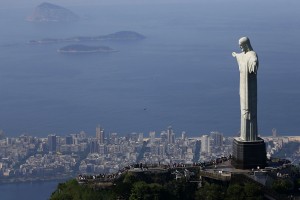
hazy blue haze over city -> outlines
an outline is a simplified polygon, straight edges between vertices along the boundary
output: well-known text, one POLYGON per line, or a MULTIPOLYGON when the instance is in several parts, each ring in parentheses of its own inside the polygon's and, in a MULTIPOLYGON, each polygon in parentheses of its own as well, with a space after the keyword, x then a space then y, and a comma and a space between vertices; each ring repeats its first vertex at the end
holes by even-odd
POLYGON ((228 135, 236 135, 239 130, 239 106, 238 85, 239 74, 236 62, 231 56, 231 51, 239 51, 237 41, 242 36, 249 36, 260 59, 259 78, 259 132, 263 135, 271 134, 271 129, 275 127, 280 134, 297 135, 300 129, 299 89, 300 82, 297 56, 299 47, 300 17, 298 13, 299 3, 295 1, 273 1, 272 6, 269 1, 264 2, 254 1, 246 6, 238 1, 212 1, 165 3, 135 3, 131 1, 120 5, 116 0, 110 5, 92 2, 85 4, 81 1, 49 1, 69 8, 83 18, 78 23, 64 24, 57 23, 47 24, 30 23, 24 20, 39 2, 33 1, 25 5, 17 5, 4 1, 0 14, 0 89, 1 93, 0 104, 0 127, 10 136, 26 133, 39 136, 43 136, 53 133, 63 135, 83 130, 94 136, 96 124, 101 124, 107 132, 117 132, 121 134, 137 132, 161 131, 171 124, 177 134, 184 130, 192 137, 216 130, 228 135), (77 36, 97 36, 122 30, 136 31, 146 36, 146 40, 135 42, 97 42, 96 45, 107 45, 120 51, 112 54, 97 54, 69 56, 59 54, 55 51, 66 44, 36 45, 27 45, 28 40, 47 38, 63 38, 77 36))
MULTIPOLYGON (((259 87, 259 132, 263 135, 270 135, 273 127, 277 128, 279 134, 298 135, 300 131, 299 80, 300 67, 298 63, 300 40, 300 25, 299 2, 295 0, 279 1, 252 1, 246 4, 239 1, 174 1, 88 1, 78 0, 48 1, 69 8, 83 18, 78 23, 64 24, 35 24, 24 20, 40 2, 34 0, 21 4, 16 1, 0 0, 0 129, 4 130, 7 136, 14 136, 26 133, 38 136, 45 136, 51 133, 63 135, 83 130, 94 136, 96 124, 101 124, 107 132, 116 132, 120 133, 161 131, 171 124, 177 134, 185 129, 190 137, 216 130, 228 135, 238 134, 239 126, 239 98, 238 94, 239 74, 236 62, 231 56, 231 51, 239 51, 237 41, 242 36, 249 36, 260 59, 260 65, 258 77, 259 87), (137 42, 115 42, 95 43, 99 45, 107 45, 120 51, 112 54, 97 54, 69 56, 59 54, 55 51, 66 44, 36 45, 27 45, 28 40, 47 38, 63 38, 77 36, 97 36, 122 30, 133 30, 145 35, 148 39, 137 42)), ((0 192, 3 199, 46 199, 56 186, 55 182, 42 183, 1 185, 0 192)))

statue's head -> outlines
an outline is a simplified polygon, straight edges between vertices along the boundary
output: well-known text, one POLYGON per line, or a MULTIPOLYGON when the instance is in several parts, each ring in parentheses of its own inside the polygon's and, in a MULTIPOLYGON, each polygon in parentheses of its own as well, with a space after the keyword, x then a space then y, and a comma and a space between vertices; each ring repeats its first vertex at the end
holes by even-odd
POLYGON ((242 51, 246 53, 246 52, 251 51, 253 50, 249 39, 248 37, 243 37, 239 39, 239 45, 242 51))

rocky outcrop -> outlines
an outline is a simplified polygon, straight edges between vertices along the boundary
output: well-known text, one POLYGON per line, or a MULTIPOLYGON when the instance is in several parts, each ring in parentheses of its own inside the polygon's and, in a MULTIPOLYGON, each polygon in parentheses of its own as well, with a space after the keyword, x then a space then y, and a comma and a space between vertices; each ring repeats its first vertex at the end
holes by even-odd
POLYGON ((63 7, 49 3, 46 3, 46 2, 37 6, 34 11, 33 14, 28 17, 27 18, 28 21, 39 22, 66 22, 75 21, 79 20, 79 16, 76 15, 76 14, 69 10, 63 7))

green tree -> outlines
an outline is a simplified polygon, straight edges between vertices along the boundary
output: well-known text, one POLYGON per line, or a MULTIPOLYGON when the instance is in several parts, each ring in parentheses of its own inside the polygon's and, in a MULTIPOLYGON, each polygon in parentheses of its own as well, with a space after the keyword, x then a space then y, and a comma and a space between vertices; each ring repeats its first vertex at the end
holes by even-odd
POLYGON ((277 192, 283 194, 287 194, 292 191, 294 186, 292 181, 288 179, 278 179, 274 181, 272 185, 272 189, 273 189, 277 192))
POLYGON ((197 183, 186 182, 185 179, 180 179, 182 180, 174 180, 167 182, 164 186, 164 187, 168 193, 172 198, 172 200, 182 200, 180 199, 189 200, 194 200, 195 198, 195 193, 197 189, 197 183))
POLYGON ((129 172, 130 173, 126 173, 126 175, 124 177, 123 182, 127 184, 134 185, 132 184, 138 181, 137 177, 133 174, 129 172))
POLYGON ((129 199, 130 195, 131 195, 131 191, 134 183, 137 182, 137 177, 135 176, 131 173, 126 173, 124 177, 117 182, 116 183, 116 187, 115 185, 114 191, 116 194, 118 196, 125 199, 129 199))
POLYGON ((74 179, 69 181, 65 183, 60 183, 57 188, 55 192, 53 192, 50 198, 50 200, 105 200, 116 199, 115 195, 112 191, 108 190, 94 190, 91 188, 87 186, 83 186, 78 184, 78 182, 74 179))
POLYGON ((300 178, 298 178, 296 179, 294 185, 295 183, 294 187, 296 187, 299 191, 300 185, 300 178))
POLYGON ((141 182, 136 182, 133 186, 131 194, 129 200, 153 200, 168 199, 168 195, 164 188, 160 184, 154 183, 148 184, 143 181, 139 181, 141 182))
POLYGON ((261 188, 262 187, 260 187, 256 184, 250 183, 246 183, 244 186, 245 199, 250 200, 263 200, 263 192, 261 188))
POLYGON ((132 200, 144 199, 143 198, 143 197, 146 192, 147 188, 147 184, 144 182, 138 182, 136 183, 135 183, 132 189, 132 191, 129 199, 132 200))
POLYGON ((226 198, 224 199, 229 200, 241 200, 245 198, 245 196, 243 188, 240 184, 230 184, 226 192, 226 198))
POLYGON ((196 192, 196 200, 220 200, 224 199, 224 187, 223 189, 220 185, 214 184, 206 184, 196 192))

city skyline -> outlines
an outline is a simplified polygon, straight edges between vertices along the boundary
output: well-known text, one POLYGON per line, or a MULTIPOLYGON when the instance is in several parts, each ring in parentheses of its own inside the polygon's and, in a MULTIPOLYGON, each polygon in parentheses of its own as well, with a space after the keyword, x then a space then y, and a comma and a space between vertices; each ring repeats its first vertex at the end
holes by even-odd
MULTIPOLYGON (((171 138, 169 142, 167 135, 171 128, 166 126, 166 129, 158 133, 151 132, 147 135, 132 133, 125 136, 119 136, 116 134, 109 134, 101 144, 94 134, 91 138, 82 132, 65 136, 55 135, 49 135, 45 138, 39 138, 28 135, 24 135, 14 138, 4 138, 0 139, 0 156, 3 158, 0 163, 0 175, 6 180, 33 180, 34 177, 38 179, 42 177, 54 178, 74 176, 74 173, 113 173, 128 165, 136 163, 143 163, 154 164, 159 162, 162 164, 183 163, 190 164, 209 161, 223 157, 230 157, 232 149, 232 145, 233 137, 227 137, 218 132, 212 132, 206 135, 199 135, 199 137, 189 137, 185 132, 178 134, 174 142, 171 138)), ((267 157, 269 158, 281 151, 283 147, 291 142, 300 142, 300 136, 273 136, 263 137, 266 143, 267 157)), ((290 159, 294 162, 300 161, 300 156, 295 152, 290 159)))

